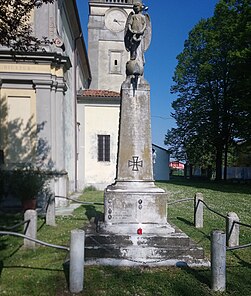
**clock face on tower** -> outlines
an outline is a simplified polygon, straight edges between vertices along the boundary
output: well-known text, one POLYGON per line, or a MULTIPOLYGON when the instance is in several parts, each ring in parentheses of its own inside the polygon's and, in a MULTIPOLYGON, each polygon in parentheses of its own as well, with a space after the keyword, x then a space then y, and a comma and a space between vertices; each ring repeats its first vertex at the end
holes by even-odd
POLYGON ((127 15, 123 10, 115 8, 112 8, 106 12, 105 19, 105 26, 110 30, 114 32, 119 32, 124 30, 127 18, 127 15))

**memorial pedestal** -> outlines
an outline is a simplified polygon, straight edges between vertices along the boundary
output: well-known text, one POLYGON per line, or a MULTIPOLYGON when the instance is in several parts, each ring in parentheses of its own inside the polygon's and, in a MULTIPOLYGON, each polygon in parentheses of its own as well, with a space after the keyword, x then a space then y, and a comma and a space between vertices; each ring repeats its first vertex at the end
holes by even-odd
POLYGON ((139 78, 137 86, 133 84, 131 78, 128 78, 122 85, 122 96, 120 118, 119 143, 116 182, 106 188, 104 197, 105 203, 104 212, 104 222, 100 226, 100 232, 104 233, 123 234, 137 234, 139 231, 145 234, 151 234, 160 235, 174 232, 174 230, 167 222, 167 213, 166 209, 167 195, 164 190, 155 186, 153 178, 152 157, 151 127, 150 118, 150 89, 149 85, 143 78, 139 78))
POLYGON ((86 264, 133 265, 150 264, 159 265, 175 265, 180 261, 197 265, 204 264, 204 254, 202 249, 195 246, 188 236, 167 222, 167 193, 162 189, 157 187, 154 183, 153 176, 150 113, 150 89, 148 84, 141 76, 137 85, 128 78, 122 85, 122 96, 120 118, 119 143, 117 166, 117 174, 115 183, 107 187, 104 194, 104 221, 92 226, 87 230, 86 245, 86 264))
POLYGON ((104 223, 101 223, 100 228, 100 232, 105 233, 110 232, 116 234, 128 234, 132 235, 138 233, 139 229, 141 229, 141 234, 148 234, 161 235, 174 232, 174 230, 167 222, 167 215, 166 211, 167 195, 163 192, 123 192, 111 191, 105 190, 105 204, 104 211, 105 209, 104 223))

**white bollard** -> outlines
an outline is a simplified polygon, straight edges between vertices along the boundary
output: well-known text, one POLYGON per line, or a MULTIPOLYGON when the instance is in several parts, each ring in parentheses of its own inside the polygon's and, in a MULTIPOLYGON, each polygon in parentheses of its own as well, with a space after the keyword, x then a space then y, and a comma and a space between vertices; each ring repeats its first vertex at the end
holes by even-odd
POLYGON ((55 211, 55 196, 53 195, 54 196, 50 196, 49 204, 48 205, 46 211, 46 224, 50 226, 56 226, 55 211))
POLYGON ((203 197, 202 193, 196 193, 194 199, 194 224, 196 228, 203 228, 203 203, 198 200, 201 200, 203 201, 203 197))
POLYGON ((73 293, 78 293, 82 291, 83 290, 84 274, 84 259, 85 237, 85 231, 78 229, 71 231, 70 255, 70 269, 69 280, 70 292, 73 293))
MULTIPOLYGON (((26 210, 24 214, 24 221, 30 220, 24 226, 25 231, 26 229, 25 235, 26 235, 31 238, 36 239, 37 235, 37 214, 36 210, 26 210)), ((34 249, 36 245, 35 246, 35 242, 32 241, 27 239, 24 239, 24 247, 30 249, 34 249)))
POLYGON ((239 218, 237 214, 233 212, 229 212, 227 215, 226 231, 227 235, 227 243, 228 247, 234 247, 239 245, 239 228, 240 230, 239 224, 233 222, 239 222, 239 218))
POLYGON ((226 235, 223 231, 216 230, 211 233, 211 282, 212 280, 211 286, 212 290, 221 292, 225 291, 226 287, 226 235))

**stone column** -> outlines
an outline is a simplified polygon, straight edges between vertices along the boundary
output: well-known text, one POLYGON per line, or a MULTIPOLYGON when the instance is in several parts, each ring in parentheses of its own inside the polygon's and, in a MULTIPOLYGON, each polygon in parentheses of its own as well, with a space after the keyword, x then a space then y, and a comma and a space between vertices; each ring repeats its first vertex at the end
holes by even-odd
POLYGON ((227 221, 226 225, 227 231, 227 243, 228 247, 235 247, 239 245, 239 233, 240 225, 237 223, 234 222, 239 222, 239 218, 237 214, 234 212, 229 212, 227 215, 227 221))
POLYGON ((33 84, 36 91, 36 122, 38 129, 38 143, 37 152, 39 156, 39 160, 42 161, 43 166, 49 169, 53 163, 53 140, 52 131, 53 127, 52 122, 52 110, 51 101, 53 81, 49 79, 45 80, 41 80, 35 79, 37 80, 33 80, 33 84))
POLYGON ((196 193, 194 199, 194 224, 196 228, 203 228, 203 210, 204 206, 202 202, 200 202, 200 200, 203 201, 203 197, 202 193, 196 193))
POLYGON ((129 78, 122 85, 122 98, 120 116, 120 121, 119 142, 117 168, 116 185, 117 188, 123 188, 130 189, 131 187, 135 188, 135 186, 144 188, 155 187, 153 180, 152 151, 151 131, 150 112, 150 85, 141 77, 135 90, 129 78))
POLYGON ((84 274, 84 260, 85 238, 85 233, 84 231, 79 229, 71 230, 70 256, 70 269, 69 280, 70 292, 74 293, 78 293, 82 291, 83 290, 84 274))
MULTIPOLYGON (((68 180, 67 173, 65 169, 65 154, 64 143, 65 121, 63 108, 64 92, 66 90, 66 86, 62 78, 58 78, 56 95, 55 100, 55 151, 56 149, 55 162, 56 168, 61 174, 56 178, 55 183, 55 195, 57 196, 68 197, 68 180)), ((67 199, 57 198, 56 196, 56 207, 63 207, 68 205, 69 203, 67 199)))
POLYGON ((226 285, 226 235, 223 231, 216 230, 211 233, 211 276, 212 280, 211 287, 213 291, 218 291, 222 292, 225 291, 226 285))
MULTIPOLYGON (((37 233, 37 214, 36 210, 27 210, 24 214, 24 221, 30 221, 26 223, 28 223, 28 228, 26 224, 25 223, 24 229, 26 230, 25 235, 26 235, 31 238, 36 239, 37 233)), ((28 249, 34 249, 36 245, 35 242, 28 239, 24 239, 24 247, 28 249)))
POLYGON ((175 231, 167 222, 167 211, 166 207, 167 199, 167 195, 164 190, 155 186, 153 179, 152 152, 150 110, 150 87, 143 77, 139 77, 137 85, 133 84, 129 76, 126 81, 122 84, 122 98, 120 115, 119 138, 119 144, 117 166, 117 174, 115 183, 107 187, 105 191, 105 223, 101 225, 101 229, 113 233, 125 233, 136 234, 140 228, 143 234, 154 233, 156 234, 171 233, 175 231))
POLYGON ((56 113, 56 100, 57 82, 56 83, 55 78, 53 75, 53 79, 51 91, 51 98, 50 102, 51 108, 51 156, 54 162, 55 167, 56 165, 56 160, 57 154, 56 145, 56 141, 57 129, 56 131, 57 123, 57 119, 55 115, 56 113))

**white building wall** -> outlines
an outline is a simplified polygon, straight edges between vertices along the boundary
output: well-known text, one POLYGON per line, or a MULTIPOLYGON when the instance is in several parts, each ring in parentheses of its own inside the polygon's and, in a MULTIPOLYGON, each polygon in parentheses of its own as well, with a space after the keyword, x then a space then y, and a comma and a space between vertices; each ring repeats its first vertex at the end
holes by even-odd
MULTIPOLYGON (((227 179, 235 179, 250 180, 251 178, 251 167, 228 167, 227 170, 227 179)), ((224 169, 222 169, 222 179, 224 174, 224 169)))
POLYGON ((152 145, 152 149, 153 148, 155 152, 153 154, 153 171, 154 179, 157 181, 168 181, 170 177, 169 176, 169 169, 170 155, 168 151, 162 148, 155 145, 152 145))
POLYGON ((99 190, 103 190, 108 185, 114 182, 116 171, 118 133, 119 113, 119 105, 103 105, 97 104, 90 105, 78 104, 78 119, 80 123, 79 140, 79 189, 83 189, 84 187, 93 186, 99 190), (98 162, 98 135, 110 135, 110 162, 98 162))

